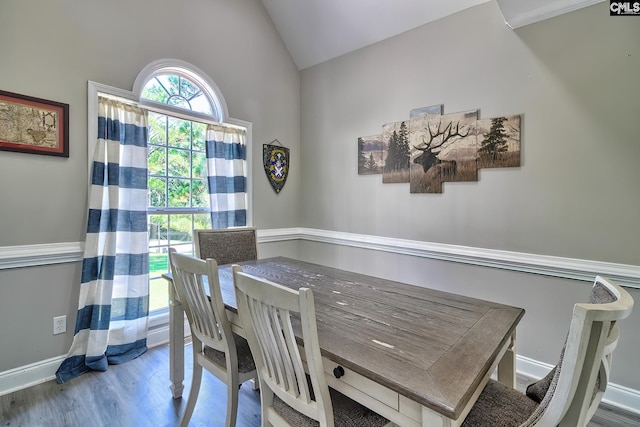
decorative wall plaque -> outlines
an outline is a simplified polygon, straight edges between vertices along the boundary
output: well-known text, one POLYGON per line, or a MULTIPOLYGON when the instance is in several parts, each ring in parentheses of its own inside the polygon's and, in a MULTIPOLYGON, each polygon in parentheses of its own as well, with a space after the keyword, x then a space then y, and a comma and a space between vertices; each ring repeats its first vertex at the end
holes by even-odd
POLYGON ((277 194, 281 191, 287 180, 289 169, 289 157, 290 150, 282 145, 276 138, 268 144, 263 144, 263 165, 269 181, 274 190, 277 194))

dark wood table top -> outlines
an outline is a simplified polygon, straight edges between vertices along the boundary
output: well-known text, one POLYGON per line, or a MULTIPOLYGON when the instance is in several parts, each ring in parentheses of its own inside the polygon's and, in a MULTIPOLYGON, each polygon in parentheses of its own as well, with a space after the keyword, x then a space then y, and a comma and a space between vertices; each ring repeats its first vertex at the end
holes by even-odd
MULTIPOLYGON (((245 272, 295 289, 306 287, 313 290, 315 301, 320 345, 323 356, 450 418, 457 419, 488 372, 500 351, 510 339, 524 313, 523 309, 355 273, 286 258, 271 258, 240 263, 245 272)), ((230 266, 221 266, 219 273, 224 302, 230 310, 236 310, 235 294, 230 266)))

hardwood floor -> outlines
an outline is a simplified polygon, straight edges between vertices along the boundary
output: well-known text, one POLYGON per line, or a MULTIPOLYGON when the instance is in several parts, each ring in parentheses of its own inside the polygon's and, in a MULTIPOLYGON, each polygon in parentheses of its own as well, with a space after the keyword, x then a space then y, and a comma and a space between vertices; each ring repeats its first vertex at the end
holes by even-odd
MULTIPOLYGON (((64 426, 145 427, 175 427, 186 404, 186 399, 173 400, 169 389, 168 346, 160 346, 149 351, 137 359, 122 365, 111 365, 106 373, 88 373, 62 385, 52 381, 0 397, 0 427, 60 427, 64 426)), ((205 370, 199 398, 189 426, 223 426, 226 412, 226 386, 205 370)), ((237 427, 255 427, 260 425, 259 392, 252 389, 250 384, 244 384, 240 390, 237 427)), ((640 426, 640 417, 601 405, 588 427, 621 427, 640 426)), ((192 346, 186 346, 185 357, 190 363, 192 346)), ((519 378, 518 387, 524 387, 527 379, 519 378)), ((185 397, 190 387, 190 382, 185 380, 185 397)), ((191 371, 189 367, 185 371, 185 377, 191 379, 191 371)))

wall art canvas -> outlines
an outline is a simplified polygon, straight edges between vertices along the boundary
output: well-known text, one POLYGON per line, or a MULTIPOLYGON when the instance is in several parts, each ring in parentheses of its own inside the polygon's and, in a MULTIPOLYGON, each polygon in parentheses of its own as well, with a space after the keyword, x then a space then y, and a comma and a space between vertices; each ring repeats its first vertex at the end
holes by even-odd
POLYGON ((520 163, 522 115, 512 115, 493 118, 479 119, 479 110, 444 114, 444 105, 434 105, 410 110, 408 120, 384 124, 381 135, 358 138, 358 174, 382 173, 382 183, 409 183, 409 193, 442 193, 444 182, 459 182, 478 181, 478 168, 519 167, 520 163), (377 141, 381 146, 380 160, 376 157, 377 149, 377 141))
POLYGON ((362 175, 373 174, 381 174, 383 169, 384 162, 383 157, 383 153, 382 134, 367 136, 358 138, 358 174, 362 175))
POLYGON ((477 130, 478 152, 478 168, 520 167, 520 127, 521 119, 520 115, 512 115, 488 119, 482 119, 478 120, 477 130))
POLYGON ((477 147, 476 134, 477 110, 440 115, 432 114, 426 114, 415 116, 411 119, 411 158, 410 193, 442 193, 442 182, 477 181, 477 147))
POLYGON ((409 130, 409 121, 402 121, 383 125, 382 130, 383 156, 385 160, 383 170, 383 175, 382 179, 383 183, 409 183, 409 159, 410 155, 409 130))
POLYGON ((69 121, 69 105, 65 104, 8 92, 0 91, 0 150, 57 156, 69 157, 69 139, 68 135, 69 121))

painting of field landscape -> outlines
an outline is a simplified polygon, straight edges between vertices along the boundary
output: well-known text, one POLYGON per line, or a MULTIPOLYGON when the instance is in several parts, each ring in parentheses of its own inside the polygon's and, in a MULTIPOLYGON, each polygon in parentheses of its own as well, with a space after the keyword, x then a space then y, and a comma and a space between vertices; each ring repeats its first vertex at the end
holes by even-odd
POLYGON ((442 182, 477 181, 477 154, 478 150, 476 136, 477 110, 442 115, 428 114, 416 116, 411 119, 410 143, 411 147, 410 193, 442 193, 442 182))
POLYGON ((358 138, 358 174, 364 175, 369 174, 381 174, 384 164, 383 153, 382 134, 367 136, 358 138))
POLYGON ((520 128, 521 119, 520 115, 509 116, 478 120, 477 138, 478 140, 478 167, 483 168, 520 167, 520 147, 521 143, 520 138, 521 133, 520 128))

